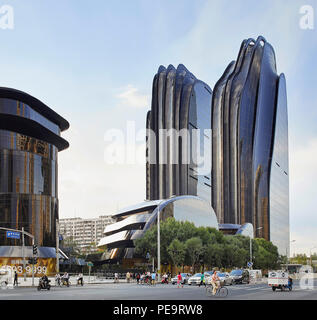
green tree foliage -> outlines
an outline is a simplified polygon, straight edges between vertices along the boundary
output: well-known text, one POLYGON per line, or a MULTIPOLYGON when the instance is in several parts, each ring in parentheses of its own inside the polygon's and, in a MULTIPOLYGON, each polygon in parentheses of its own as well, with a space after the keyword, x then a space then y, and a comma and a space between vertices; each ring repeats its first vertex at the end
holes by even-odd
POLYGON ((203 244, 202 240, 198 237, 193 237, 185 241, 186 252, 188 259, 189 264, 192 265, 193 269, 194 269, 196 264, 199 264, 200 260, 203 254, 203 244))
POLYGON ((185 264, 186 248, 185 244, 177 239, 174 239, 168 247, 167 250, 168 254, 172 261, 174 265, 178 266, 182 266, 185 264))
MULTIPOLYGON (((161 257, 161 263, 168 263, 179 266, 190 265, 195 269, 196 266, 202 265, 210 270, 213 268, 232 268, 234 267, 245 268, 250 260, 250 238, 239 235, 225 235, 221 232, 213 228, 207 227, 195 227, 194 223, 177 221, 173 218, 169 218, 160 223, 161 257)), ((277 247, 270 242, 263 239, 252 239, 252 260, 254 264, 254 269, 277 269, 285 259, 278 255, 277 247)), ((135 240, 135 252, 142 257, 146 257, 147 252, 156 259, 157 255, 157 226, 155 225, 147 231, 142 238, 135 240)))

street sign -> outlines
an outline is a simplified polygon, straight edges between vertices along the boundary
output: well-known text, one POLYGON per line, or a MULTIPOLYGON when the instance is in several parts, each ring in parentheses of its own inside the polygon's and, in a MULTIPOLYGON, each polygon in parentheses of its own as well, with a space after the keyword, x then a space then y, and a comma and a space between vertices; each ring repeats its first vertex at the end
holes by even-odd
POLYGON ((6 231, 6 237, 9 238, 16 239, 20 239, 20 232, 8 231, 6 231))
POLYGON ((91 262, 87 262, 87 266, 92 267, 93 265, 93 263, 91 262))
POLYGON ((252 262, 248 262, 247 265, 249 268, 252 267, 253 263, 252 262))

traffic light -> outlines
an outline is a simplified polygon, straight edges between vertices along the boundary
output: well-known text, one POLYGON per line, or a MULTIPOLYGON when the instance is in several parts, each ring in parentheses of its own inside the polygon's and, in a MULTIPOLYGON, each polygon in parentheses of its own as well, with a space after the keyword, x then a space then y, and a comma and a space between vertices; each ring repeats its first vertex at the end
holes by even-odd
POLYGON ((33 255, 37 255, 37 245, 33 245, 33 255))
POLYGON ((29 264, 33 265, 37 264, 37 258, 29 258, 28 263, 29 264))

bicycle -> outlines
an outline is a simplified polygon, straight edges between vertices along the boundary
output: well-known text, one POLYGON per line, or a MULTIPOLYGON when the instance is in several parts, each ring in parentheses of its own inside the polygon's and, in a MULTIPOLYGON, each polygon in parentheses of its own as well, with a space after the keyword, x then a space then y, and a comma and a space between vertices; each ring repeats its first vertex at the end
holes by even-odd
POLYGON ((225 286, 221 286, 217 288, 217 290, 215 294, 213 294, 213 286, 211 285, 206 287, 206 295, 209 296, 221 297, 222 298, 226 297, 228 294, 228 290, 225 286))

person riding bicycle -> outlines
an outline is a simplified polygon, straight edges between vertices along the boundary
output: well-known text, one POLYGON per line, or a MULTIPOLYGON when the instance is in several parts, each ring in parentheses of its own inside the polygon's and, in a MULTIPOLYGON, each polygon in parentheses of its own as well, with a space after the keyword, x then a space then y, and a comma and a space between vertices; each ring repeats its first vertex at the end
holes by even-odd
POLYGON ((77 285, 81 284, 79 285, 83 286, 83 274, 81 273, 79 273, 77 279, 77 285))
POLYGON ((66 271, 62 277, 62 282, 64 283, 65 282, 68 287, 69 285, 69 275, 66 271))
POLYGON ((215 270, 211 278, 211 283, 213 287, 213 295, 215 295, 217 291, 220 286, 220 278, 219 278, 216 270, 215 270))

